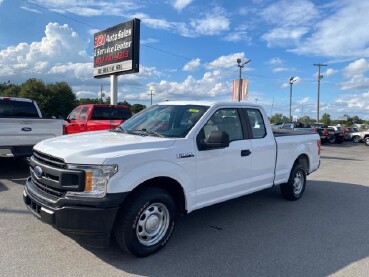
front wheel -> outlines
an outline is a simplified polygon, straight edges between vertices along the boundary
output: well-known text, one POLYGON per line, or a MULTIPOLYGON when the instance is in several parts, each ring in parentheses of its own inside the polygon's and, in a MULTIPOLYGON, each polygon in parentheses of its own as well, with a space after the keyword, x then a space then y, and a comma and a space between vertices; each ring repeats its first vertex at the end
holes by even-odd
POLYGON ((369 146, 369 137, 367 138, 366 138, 364 142, 366 146, 369 146))
POLYGON ((304 192, 306 184, 306 173, 301 165, 297 163, 298 164, 295 164, 291 172, 288 182, 280 185, 280 188, 282 196, 286 199, 294 201, 300 199, 304 192))
POLYGON ((138 257, 144 257, 153 254, 162 248, 169 241, 175 225, 176 206, 171 196, 164 190, 157 188, 151 188, 143 191, 135 197, 130 199, 121 209, 118 214, 114 229, 114 234, 117 242, 121 249, 128 253, 138 257))

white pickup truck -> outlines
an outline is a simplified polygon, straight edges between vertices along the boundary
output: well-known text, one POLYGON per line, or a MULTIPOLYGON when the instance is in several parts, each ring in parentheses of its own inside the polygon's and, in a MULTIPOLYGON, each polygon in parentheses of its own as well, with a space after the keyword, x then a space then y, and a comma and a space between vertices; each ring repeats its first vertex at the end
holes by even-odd
POLYGON ((219 103, 193 101, 189 102, 164 102, 146 109, 125 122, 114 130, 93 132, 65 136, 40 142, 34 148, 34 153, 30 160, 30 176, 26 182, 23 197, 25 203, 35 216, 82 243, 95 246, 106 246, 112 233, 120 247, 128 253, 141 257, 149 255, 157 251, 167 243, 175 225, 177 214, 186 214, 197 209, 274 186, 280 185, 282 195, 289 200, 299 200, 305 189, 307 175, 318 169, 320 162, 320 139, 318 134, 281 131, 275 135, 271 128, 264 110, 259 106, 246 103, 219 103))
POLYGON ((28 156, 32 155, 32 147, 38 142, 44 139, 55 137, 63 134, 63 120, 42 118, 42 115, 35 101, 26 98, 0 97, 0 157, 15 157, 28 156))

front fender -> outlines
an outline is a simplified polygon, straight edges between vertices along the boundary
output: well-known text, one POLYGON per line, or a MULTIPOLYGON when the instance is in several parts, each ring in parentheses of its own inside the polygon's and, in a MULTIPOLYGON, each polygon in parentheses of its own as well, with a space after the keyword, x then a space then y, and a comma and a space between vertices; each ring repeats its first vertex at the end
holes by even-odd
POLYGON ((124 165, 118 171, 109 181, 107 191, 109 193, 114 193, 127 192, 131 191, 144 182, 157 177, 168 177, 177 181, 182 187, 184 192, 187 205, 193 202, 191 199, 195 199, 195 180, 196 172, 195 163, 187 163, 183 165, 166 161, 152 161, 138 166, 128 171, 124 170, 124 165))

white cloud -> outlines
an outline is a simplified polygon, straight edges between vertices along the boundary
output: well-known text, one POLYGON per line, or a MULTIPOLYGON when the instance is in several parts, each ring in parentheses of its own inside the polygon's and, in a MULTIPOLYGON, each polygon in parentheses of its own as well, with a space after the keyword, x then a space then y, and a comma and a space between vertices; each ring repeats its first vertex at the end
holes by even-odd
POLYGON ((198 58, 196 59, 194 59, 189 62, 183 67, 183 71, 193 71, 197 69, 198 69, 201 64, 201 60, 198 58))
POLYGON ((347 90, 351 89, 354 90, 358 90, 369 89, 369 78, 365 76, 365 74, 369 69, 369 62, 362 58, 351 63, 343 69, 344 76, 349 80, 346 81, 341 83, 341 89, 343 90, 347 90))
POLYGON ((267 64, 274 65, 280 65, 284 62, 278 57, 275 57, 271 59, 267 62, 267 64))
POLYGON ((274 72, 281 72, 290 71, 290 69, 289 68, 281 67, 276 67, 278 68, 274 68, 273 71, 274 72))
MULTIPOLYGON (((45 29, 45 35, 40 42, 33 42, 29 44, 25 43, 21 43, 15 46, 11 46, 1 51, 0 52, 0 75, 12 76, 16 78, 22 79, 41 76, 45 74, 53 74, 58 73, 52 70, 57 67, 61 68, 65 63, 65 67, 70 67, 71 63, 79 63, 74 67, 73 74, 68 78, 80 78, 83 74, 77 69, 80 65, 85 63, 89 64, 93 61, 87 54, 85 50, 89 42, 84 41, 67 25, 61 25, 57 23, 49 23, 45 29)), ((91 75, 92 77, 92 68, 91 75)))
POLYGON ((172 4, 175 9, 180 11, 181 10, 188 6, 193 0, 176 0, 172 2, 172 4))
POLYGON ((293 28, 287 27, 279 27, 273 29, 269 32, 263 35, 262 35, 261 39, 266 41, 268 46, 268 47, 279 46, 283 47, 297 44, 303 36, 307 33, 308 33, 308 28, 304 27, 297 27, 293 28))
POLYGON ((365 72, 369 70, 369 62, 363 58, 361 58, 349 64, 344 70, 344 75, 348 78, 353 77, 357 75, 361 75, 365 73, 365 72))
POLYGON ((210 14, 203 19, 195 19, 191 20, 190 24, 197 34, 202 35, 216 35, 220 33, 221 32, 226 31, 229 29, 230 23, 229 19, 222 15, 218 15, 210 14))
POLYGON ((337 73, 339 71, 331 68, 328 69, 322 74, 326 76, 331 76, 337 73))
MULTIPOLYGON (((78 0, 66 0, 62 1, 58 0, 34 0, 33 2, 36 4, 51 10, 62 14, 69 13, 87 17, 104 15, 106 16, 110 15, 121 16, 129 13, 128 12, 136 10, 143 6, 136 1, 132 0, 113 1, 99 0, 90 1, 78 0)), ((27 3, 31 8, 36 6, 28 3, 27 3)))
POLYGON ((310 54, 322 56, 339 57, 350 57, 356 58, 362 56, 369 57, 369 36, 365 35, 368 29, 368 19, 369 1, 343 1, 335 5, 331 11, 331 15, 326 16, 316 23, 316 31, 298 47, 292 51, 296 53, 308 55, 310 54))
POLYGON ((245 60, 246 62, 245 55, 242 51, 241 53, 236 53, 225 56, 222 56, 207 64, 206 67, 209 69, 230 68, 235 67, 236 69, 237 63, 237 59, 241 59, 243 63, 245 60))
POLYGON ((281 26, 289 26, 294 27, 308 24, 318 16, 318 11, 314 5, 311 1, 303 0, 287 1, 283 0, 275 3, 269 6, 262 11, 261 15, 267 22, 281 26))
MULTIPOLYGON (((211 99, 231 99, 231 83, 224 80, 224 74, 218 70, 213 70, 205 73, 202 78, 198 80, 190 75, 182 82, 171 82, 163 80, 158 83, 153 84, 155 87, 155 102, 174 99, 179 100, 186 100, 190 99, 197 100, 213 98, 211 99)), ((130 94, 126 96, 126 99, 133 100, 147 100, 151 97, 145 92, 137 94, 130 94)))

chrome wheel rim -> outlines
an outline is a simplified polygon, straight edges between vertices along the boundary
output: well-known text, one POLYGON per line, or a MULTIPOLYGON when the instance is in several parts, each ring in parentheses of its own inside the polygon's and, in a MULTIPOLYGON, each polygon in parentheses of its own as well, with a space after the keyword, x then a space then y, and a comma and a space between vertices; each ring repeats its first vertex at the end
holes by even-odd
POLYGON ((303 172, 299 171, 298 171, 295 176, 293 186, 294 190, 294 194, 297 195, 301 193, 303 189, 305 179, 304 176, 303 172))
POLYGON ((151 246, 157 243, 163 238, 167 231, 169 226, 169 221, 170 217, 169 212, 165 205, 158 203, 153 203, 144 210, 139 216, 136 228, 136 233, 137 237, 141 244, 147 246, 151 246))

